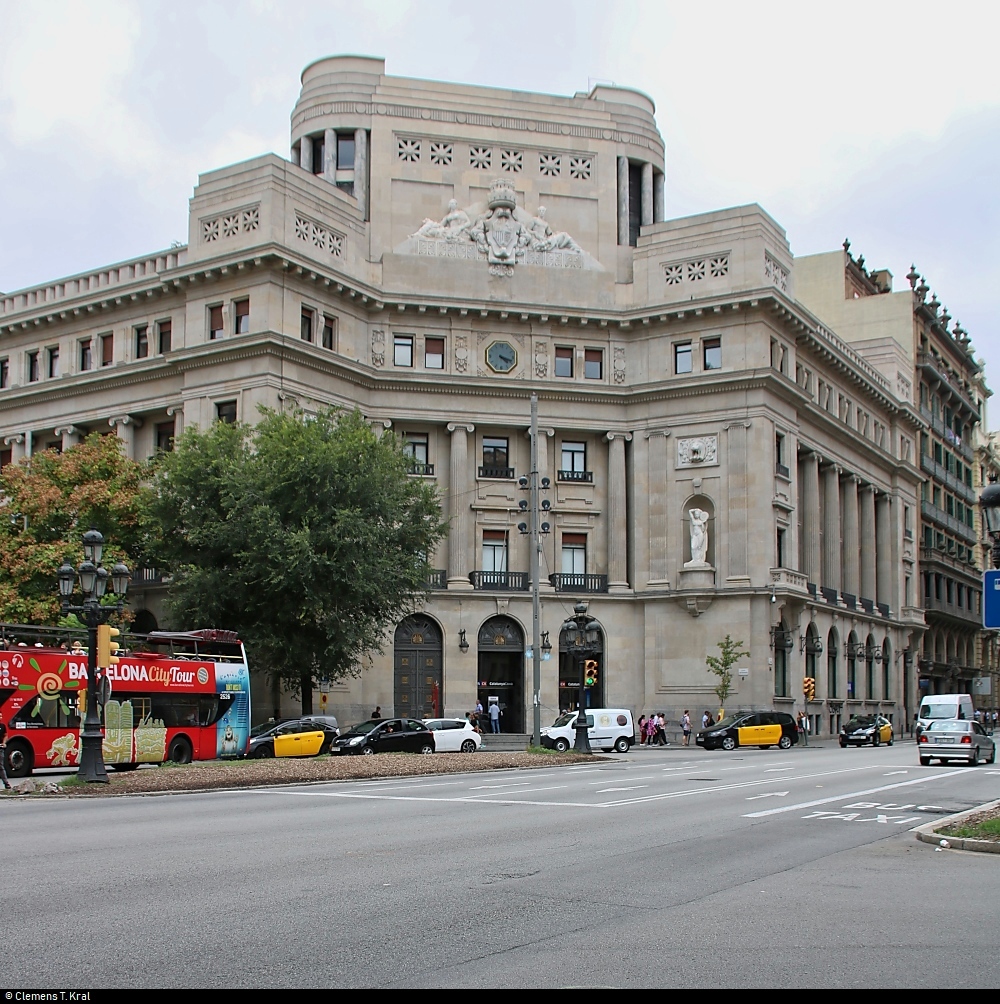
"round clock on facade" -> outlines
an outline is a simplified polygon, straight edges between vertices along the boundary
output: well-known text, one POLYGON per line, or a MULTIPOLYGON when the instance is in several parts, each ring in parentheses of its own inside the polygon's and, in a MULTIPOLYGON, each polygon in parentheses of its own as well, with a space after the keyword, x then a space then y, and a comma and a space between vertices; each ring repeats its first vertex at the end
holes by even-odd
POLYGON ((489 345, 486 351, 486 361, 490 368, 499 373, 508 373, 514 368, 517 362, 517 353, 515 348, 509 343, 505 341, 495 341, 489 345))

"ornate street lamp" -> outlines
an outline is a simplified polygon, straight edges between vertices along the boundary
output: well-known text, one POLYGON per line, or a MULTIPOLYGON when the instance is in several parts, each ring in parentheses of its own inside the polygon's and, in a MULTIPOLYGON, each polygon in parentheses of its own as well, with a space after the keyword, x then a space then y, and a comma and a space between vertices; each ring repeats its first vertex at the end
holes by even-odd
POLYGON ((563 623, 561 631, 565 636, 569 653, 579 661, 579 689, 577 717, 575 724, 576 736, 574 746, 575 752, 591 754, 586 709, 586 663, 598 650, 600 634, 600 627, 597 621, 589 618, 587 612, 587 606, 581 601, 574 606, 574 615, 563 623))
POLYGON ((992 550, 991 555, 993 568, 1000 568, 1000 484, 993 482, 985 487, 980 496, 979 503, 981 507, 984 524, 992 542, 992 550))
POLYGON ((110 573, 100 564, 104 543, 103 535, 94 528, 84 533, 83 542, 85 560, 75 569, 66 561, 58 569, 57 576, 63 615, 74 612, 88 627, 88 658, 86 707, 78 772, 78 776, 86 782, 109 783, 103 759, 103 732, 98 706, 99 686, 97 660, 97 628, 115 614, 120 615, 124 608, 124 600, 130 579, 129 569, 122 563, 117 563, 110 573), (105 594, 109 578, 118 601, 116 605, 102 605, 101 600, 105 594), (83 601, 75 605, 71 603, 75 582, 78 578, 83 601))

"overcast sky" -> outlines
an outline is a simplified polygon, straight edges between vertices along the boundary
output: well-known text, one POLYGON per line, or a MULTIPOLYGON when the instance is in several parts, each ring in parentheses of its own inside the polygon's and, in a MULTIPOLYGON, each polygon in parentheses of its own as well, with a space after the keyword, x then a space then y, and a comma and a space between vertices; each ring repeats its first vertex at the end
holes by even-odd
POLYGON ((995 388, 1000 388, 1000 346, 996 302, 1000 279, 1000 79, 997 67, 1000 3, 860 3, 822 2, 714 3, 509 0, 501 3, 389 0, 301 0, 80 2, 0 0, 0 289, 8 291, 187 241, 187 204, 198 173, 269 151, 288 156, 289 120, 303 66, 324 54, 354 52, 384 56, 388 73, 562 94, 584 91, 598 79, 636 87, 652 96, 667 147, 667 217, 757 201, 786 228, 795 255, 838 248, 846 236, 871 267, 889 267, 901 289, 911 261, 970 334, 995 388))

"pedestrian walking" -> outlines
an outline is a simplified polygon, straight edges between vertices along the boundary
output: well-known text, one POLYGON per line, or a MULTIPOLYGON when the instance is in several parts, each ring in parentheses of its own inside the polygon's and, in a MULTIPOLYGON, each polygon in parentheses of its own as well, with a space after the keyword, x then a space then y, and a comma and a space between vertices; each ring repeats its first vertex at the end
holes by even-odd
POLYGON ((689 746, 691 733, 691 720, 689 711, 685 708, 681 721, 683 736, 683 746, 689 746))
POLYGON ((667 746, 669 744, 666 738, 665 731, 666 720, 664 714, 661 712, 657 714, 656 721, 657 732, 656 736, 658 744, 662 746, 667 746))
POLYGON ((498 702, 495 701, 489 704, 489 715, 492 734, 500 734, 499 720, 500 718, 500 710, 498 702))
POLYGON ((708 710, 705 710, 703 714, 702 721, 702 729, 706 728, 710 724, 711 716, 708 710))
POLYGON ((2 780, 4 789, 10 790, 11 788, 6 772, 6 736, 7 728, 0 719, 0 780, 2 780))
POLYGON ((640 746, 645 745, 646 739, 646 715, 641 715, 638 721, 638 729, 640 746))
POLYGON ((382 718, 380 706, 376 706, 374 710, 371 715, 371 720, 379 720, 382 718))

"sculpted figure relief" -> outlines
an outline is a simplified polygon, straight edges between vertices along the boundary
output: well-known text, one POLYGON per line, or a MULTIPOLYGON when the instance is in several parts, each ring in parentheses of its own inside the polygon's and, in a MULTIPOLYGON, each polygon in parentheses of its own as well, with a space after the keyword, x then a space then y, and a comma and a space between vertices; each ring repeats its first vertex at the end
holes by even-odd
POLYGON ((554 232, 551 227, 545 219, 546 209, 543 205, 538 208, 538 216, 534 217, 529 227, 532 238, 532 250, 540 251, 564 250, 576 253, 582 253, 582 250, 572 237, 566 232, 554 232))
POLYGON ((463 210, 458 208, 457 200, 451 199, 448 204, 448 212, 440 222, 425 218, 420 228, 411 236, 430 239, 442 239, 452 241, 457 241, 468 239, 468 231, 472 224, 468 214, 463 210))
POLYGON ((703 566, 707 564, 708 538, 708 532, 707 523, 710 517, 708 512, 696 508, 688 511, 690 519, 690 532, 691 560, 685 563, 685 567, 703 566))

